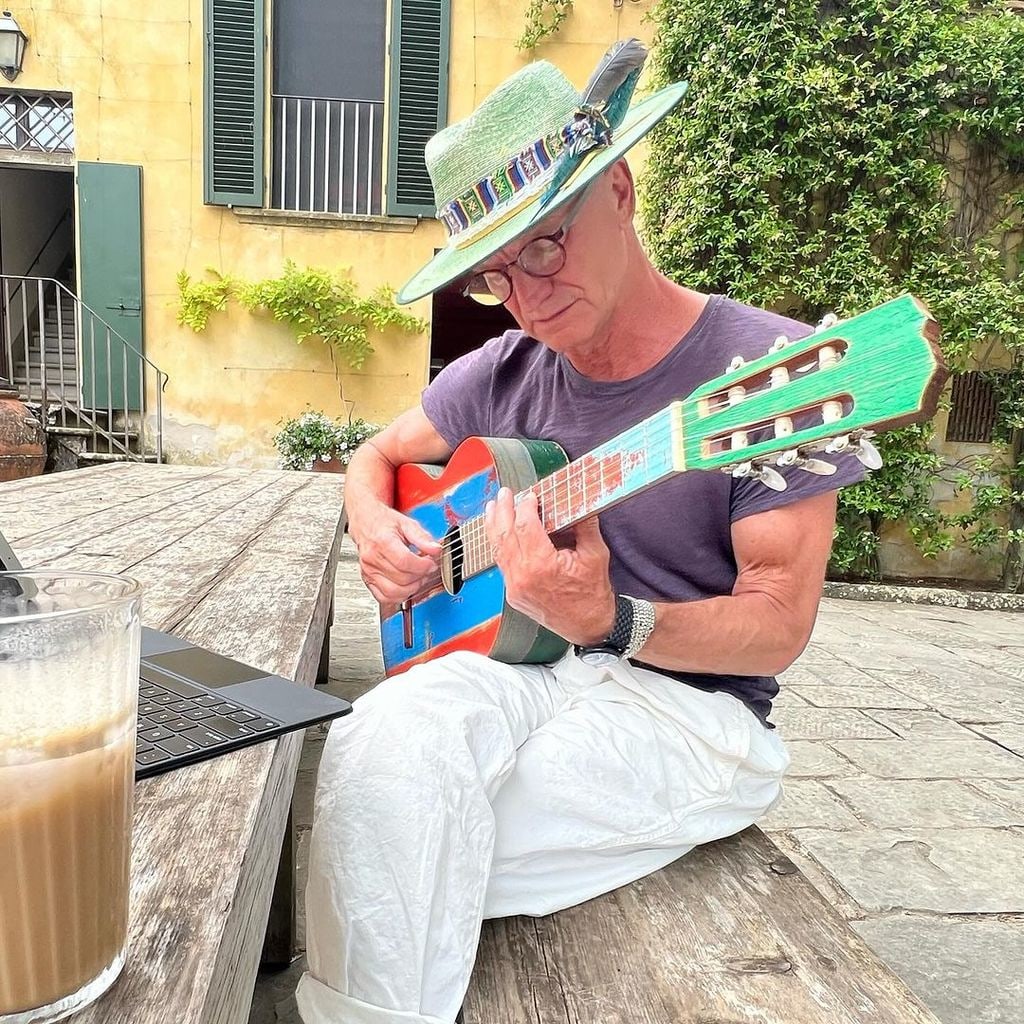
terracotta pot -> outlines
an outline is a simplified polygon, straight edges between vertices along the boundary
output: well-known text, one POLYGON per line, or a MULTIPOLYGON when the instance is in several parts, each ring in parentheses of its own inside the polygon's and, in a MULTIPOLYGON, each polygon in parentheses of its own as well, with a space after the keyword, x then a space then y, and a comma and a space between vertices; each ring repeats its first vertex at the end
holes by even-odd
POLYGON ((14 390, 0 384, 0 483, 42 474, 46 463, 46 434, 40 422, 33 416, 14 390))
POLYGON ((333 456, 330 460, 326 462, 319 458, 313 460, 312 471, 316 473, 335 473, 344 474, 347 467, 345 463, 333 456))

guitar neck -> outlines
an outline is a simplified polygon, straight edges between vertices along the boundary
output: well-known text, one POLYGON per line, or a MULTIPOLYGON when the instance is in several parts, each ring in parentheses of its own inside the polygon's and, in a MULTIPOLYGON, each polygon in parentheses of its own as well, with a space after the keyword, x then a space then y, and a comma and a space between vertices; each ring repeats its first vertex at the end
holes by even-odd
MULTIPOLYGON (((678 472, 683 441, 679 416, 674 403, 635 426, 628 429, 581 457, 547 476, 515 496, 517 502, 529 492, 537 496, 541 521, 548 534, 555 534, 599 513, 678 472)), ((465 521, 460 527, 463 555, 463 575, 468 578, 491 567, 494 562, 481 515, 465 521)))

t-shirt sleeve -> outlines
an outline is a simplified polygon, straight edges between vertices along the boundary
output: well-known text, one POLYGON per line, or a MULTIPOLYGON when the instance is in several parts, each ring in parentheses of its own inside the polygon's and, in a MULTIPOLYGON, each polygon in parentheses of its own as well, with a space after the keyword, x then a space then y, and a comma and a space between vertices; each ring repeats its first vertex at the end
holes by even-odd
POLYGON ((492 345, 485 345, 448 364, 422 392, 421 403, 426 416, 448 444, 454 448, 469 436, 489 436, 492 385, 494 366, 492 345))
POLYGON ((859 482, 865 478, 867 471, 851 451, 832 455, 815 452, 815 458, 833 463, 837 468, 836 473, 830 476, 818 475, 796 468, 780 470, 787 481, 787 488, 783 491, 775 491, 753 478, 733 478, 730 501, 730 521, 734 522, 749 516, 788 505, 797 501, 859 482))

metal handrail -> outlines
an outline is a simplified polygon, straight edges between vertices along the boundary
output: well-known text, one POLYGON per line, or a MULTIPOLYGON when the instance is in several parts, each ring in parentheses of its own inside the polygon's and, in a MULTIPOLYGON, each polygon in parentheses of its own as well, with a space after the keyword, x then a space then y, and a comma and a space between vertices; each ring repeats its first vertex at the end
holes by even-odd
POLYGON ((14 359, 14 331, 12 327, 10 281, 35 285, 37 304, 35 313, 39 338, 39 356, 36 382, 32 380, 32 360, 30 356, 30 325, 26 293, 21 304, 21 337, 25 368, 27 399, 41 404, 44 424, 48 423, 50 404, 56 405, 64 428, 69 411, 91 431, 94 446, 101 435, 112 453, 115 449, 132 460, 143 460, 147 406, 144 369, 148 367, 156 379, 156 459, 163 462, 162 396, 170 377, 62 283, 52 278, 0 274, 0 291, 3 318, 1 326, 6 353, 6 364, 13 377, 14 359), (86 321, 90 356, 90 392, 94 404, 98 383, 96 370, 97 324, 100 330, 100 350, 106 354, 106 426, 97 421, 103 407, 90 406, 91 413, 85 411, 80 400, 86 382, 79 375, 86 338, 86 321), (74 383, 77 402, 68 402, 62 313, 69 302, 74 313, 76 328, 74 341, 76 360, 74 383), (57 314, 57 354, 59 390, 47 379, 46 293, 52 288, 57 314), (139 436, 141 455, 131 451, 128 366, 130 355, 138 362, 139 436), (115 410, 112 400, 111 354, 118 351, 117 345, 121 345, 121 382, 125 408, 115 410), (121 429, 114 429, 114 411, 124 412, 121 429))

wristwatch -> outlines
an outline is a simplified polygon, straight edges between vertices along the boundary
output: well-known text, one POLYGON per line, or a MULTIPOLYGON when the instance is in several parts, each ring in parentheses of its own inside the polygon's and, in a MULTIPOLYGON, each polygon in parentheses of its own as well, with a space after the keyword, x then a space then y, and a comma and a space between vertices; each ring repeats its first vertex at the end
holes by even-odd
POLYGON ((575 645, 575 653, 584 663, 597 667, 610 665, 634 656, 647 642, 655 626, 655 612, 652 602, 624 595, 616 595, 615 617, 611 631, 604 640, 594 645, 575 645))

